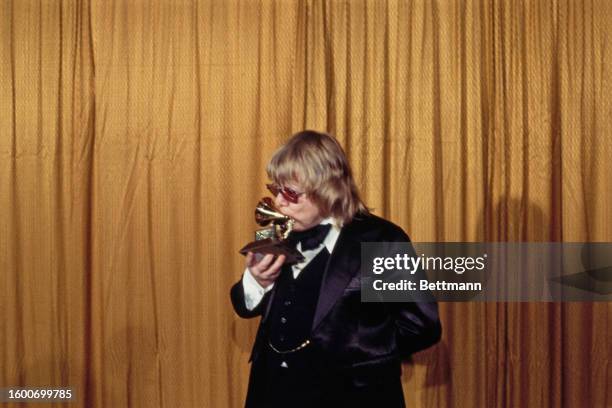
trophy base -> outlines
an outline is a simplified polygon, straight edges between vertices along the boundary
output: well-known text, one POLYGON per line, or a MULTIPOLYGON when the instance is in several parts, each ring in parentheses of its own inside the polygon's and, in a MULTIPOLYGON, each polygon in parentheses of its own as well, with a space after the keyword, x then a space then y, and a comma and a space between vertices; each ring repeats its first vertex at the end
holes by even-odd
POLYGON ((258 240, 250 243, 243 247, 239 252, 243 255, 245 255, 249 252, 265 254, 284 255, 286 256, 285 264, 292 264, 300 262, 304 260, 303 255, 296 249, 287 245, 283 241, 268 238, 266 239, 258 240))

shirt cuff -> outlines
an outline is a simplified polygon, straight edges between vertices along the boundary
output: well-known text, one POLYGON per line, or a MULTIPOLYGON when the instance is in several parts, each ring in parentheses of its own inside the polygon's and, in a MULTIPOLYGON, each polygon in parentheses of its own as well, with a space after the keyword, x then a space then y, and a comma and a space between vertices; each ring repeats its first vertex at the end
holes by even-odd
POLYGON ((255 279, 250 272, 248 268, 246 268, 243 274, 242 283, 244 289, 245 299, 245 305, 248 310, 253 310, 261 301, 264 295, 272 289, 274 285, 274 282, 265 288, 260 285, 255 279))

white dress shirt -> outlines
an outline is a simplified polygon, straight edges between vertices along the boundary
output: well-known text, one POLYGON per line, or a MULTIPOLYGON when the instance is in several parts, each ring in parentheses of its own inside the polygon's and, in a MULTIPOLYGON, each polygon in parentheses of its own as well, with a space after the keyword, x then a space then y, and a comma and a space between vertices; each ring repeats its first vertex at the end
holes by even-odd
MULTIPOLYGON (((309 262, 315 258, 324 247, 327 248, 328 252, 331 254, 340 234, 341 228, 331 216, 323 220, 320 224, 331 224, 332 226, 322 243, 314 249, 301 251, 301 243, 298 243, 296 248, 304 256, 304 260, 291 266, 294 278, 296 278, 309 262)), ((259 303, 265 294, 273 288, 273 283, 264 288, 259 284, 250 272, 247 267, 243 274, 242 282, 245 295, 245 303, 248 310, 253 310, 259 303)))

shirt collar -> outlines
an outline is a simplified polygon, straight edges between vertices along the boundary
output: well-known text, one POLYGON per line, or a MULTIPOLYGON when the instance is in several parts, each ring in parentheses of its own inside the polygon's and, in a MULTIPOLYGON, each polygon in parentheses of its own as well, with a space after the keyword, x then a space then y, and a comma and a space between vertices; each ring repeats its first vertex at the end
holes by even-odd
POLYGON ((334 248, 339 236, 341 229, 338 222, 332 217, 328 217, 321 221, 320 225, 331 224, 332 227, 325 238, 323 242, 329 253, 331 254, 334 248))

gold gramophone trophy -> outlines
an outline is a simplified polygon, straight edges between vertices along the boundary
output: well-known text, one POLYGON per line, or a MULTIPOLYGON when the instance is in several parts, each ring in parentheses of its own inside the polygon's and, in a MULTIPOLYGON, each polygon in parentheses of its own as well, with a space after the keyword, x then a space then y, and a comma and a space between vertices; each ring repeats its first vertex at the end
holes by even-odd
POLYGON ((255 219, 258 225, 264 227, 255 231, 255 240, 243 247, 239 252, 244 255, 250 252, 263 254, 286 255, 285 263, 290 264, 299 262, 304 259, 301 253, 292 246, 287 243, 286 240, 293 228, 294 220, 278 211, 274 205, 271 197, 264 197, 259 202, 255 210, 255 219))

